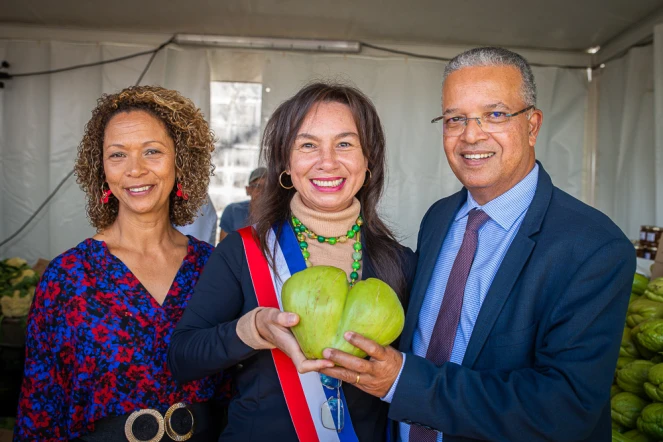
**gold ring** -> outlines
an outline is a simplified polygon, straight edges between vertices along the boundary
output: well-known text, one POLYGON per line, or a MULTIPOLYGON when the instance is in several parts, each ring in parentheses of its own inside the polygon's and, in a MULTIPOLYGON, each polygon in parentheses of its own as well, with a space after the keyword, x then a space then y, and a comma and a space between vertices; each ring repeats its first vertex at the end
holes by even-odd
POLYGON ((185 441, 191 438, 194 433, 194 427, 195 423, 193 414, 188 405, 182 402, 180 402, 173 405, 166 411, 165 416, 165 432, 172 440, 177 441, 185 441), (191 428, 186 434, 182 434, 178 433, 172 428, 171 423, 171 419, 173 414, 176 410, 181 408, 185 408, 189 413, 191 417, 192 421, 191 428))
POLYGON ((360 374, 357 374, 356 381, 355 380, 355 385, 359 384, 360 380, 360 374))
POLYGON ((159 442, 163 437, 165 431, 164 424, 164 420, 161 414, 157 410, 151 409, 142 409, 135 411, 130 415, 125 424, 125 436, 129 442, 159 442), (135 437, 133 433, 133 424, 137 418, 145 414, 148 414, 154 417, 158 424, 158 429, 157 434, 153 438, 146 441, 141 440, 135 437))

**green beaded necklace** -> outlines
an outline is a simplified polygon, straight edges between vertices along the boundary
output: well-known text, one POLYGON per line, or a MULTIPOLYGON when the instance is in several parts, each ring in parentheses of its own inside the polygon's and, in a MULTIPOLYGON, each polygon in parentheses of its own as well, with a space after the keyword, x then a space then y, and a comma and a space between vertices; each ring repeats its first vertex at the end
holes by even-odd
POLYGON ((308 248, 307 237, 311 239, 316 239, 320 243, 327 243, 334 245, 339 242, 343 243, 350 239, 356 240, 353 246, 354 251, 352 254, 353 261, 352 265, 353 271, 350 275, 350 286, 352 287, 358 278, 358 271, 361 267, 360 261, 362 260, 362 246, 360 240, 360 230, 364 220, 359 216, 352 228, 348 230, 346 234, 336 237, 326 237, 316 234, 303 225, 293 214, 292 219, 293 228, 297 237, 302 254, 308 268, 312 265, 309 260, 310 254, 308 248))

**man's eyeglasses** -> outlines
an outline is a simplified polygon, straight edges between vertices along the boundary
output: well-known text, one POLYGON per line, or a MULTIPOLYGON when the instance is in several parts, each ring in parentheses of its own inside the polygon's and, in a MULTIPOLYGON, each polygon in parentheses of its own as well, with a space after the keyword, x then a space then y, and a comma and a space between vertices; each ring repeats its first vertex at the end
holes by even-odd
POLYGON ((449 117, 441 116, 431 120, 431 124, 443 120, 443 136, 458 136, 462 134, 467 126, 469 120, 475 120, 480 128, 487 133, 495 133, 504 132, 509 126, 509 122, 511 118, 520 115, 536 107, 532 105, 514 113, 507 113, 499 111, 493 111, 484 113, 481 117, 471 117, 451 116, 449 117))
POLYGON ((330 398, 321 405, 321 419, 324 428, 341 432, 344 426, 344 409, 340 393, 340 389, 342 384, 341 380, 322 374, 320 374, 320 379, 324 388, 328 389, 335 390, 336 396, 330 398))

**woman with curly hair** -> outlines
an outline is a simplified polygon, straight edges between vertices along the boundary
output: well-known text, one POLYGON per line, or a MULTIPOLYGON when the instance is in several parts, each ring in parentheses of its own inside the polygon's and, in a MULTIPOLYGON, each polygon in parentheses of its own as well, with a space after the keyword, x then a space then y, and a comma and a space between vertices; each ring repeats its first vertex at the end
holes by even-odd
POLYGON ((166 363, 167 348, 174 326, 180 318, 213 248, 205 242, 181 234, 172 226, 190 224, 207 197, 214 137, 198 108, 176 91, 141 85, 101 97, 86 127, 75 164, 77 180, 87 197, 87 215, 98 233, 54 259, 41 278, 29 317, 25 369, 14 439, 20 441, 73 440, 91 441, 144 440, 215 440, 218 433, 216 411, 211 410, 213 400, 225 394, 219 374, 186 383, 175 382, 166 363))
POLYGON ((385 182, 385 139, 376 108, 360 90, 337 84, 315 83, 304 88, 278 107, 267 123, 263 138, 262 157, 267 168, 266 182, 251 214, 253 226, 231 233, 213 252, 191 300, 172 338, 168 360, 174 376, 181 381, 198 379, 235 367, 234 377, 237 390, 228 407, 228 424, 219 441, 367 441, 384 442, 388 432, 387 404, 357 388, 361 377, 349 383, 317 373, 333 366, 330 361, 306 359, 289 328, 297 324, 299 316, 276 309, 281 288, 290 275, 314 264, 341 268, 350 285, 362 279, 376 277, 391 285, 405 306, 416 263, 415 253, 399 244, 378 214, 377 207, 385 182))

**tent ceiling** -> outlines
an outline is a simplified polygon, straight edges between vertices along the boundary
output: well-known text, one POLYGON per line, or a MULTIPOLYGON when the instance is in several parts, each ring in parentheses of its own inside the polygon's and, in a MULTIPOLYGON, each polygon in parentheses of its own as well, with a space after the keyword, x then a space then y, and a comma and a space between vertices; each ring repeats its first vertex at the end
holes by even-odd
POLYGON ((493 2, 482 0, 451 1, 447 0, 347 0, 325 1, 297 0, 117 0, 113 1, 47 0, 8 0, 0 10, 0 22, 63 27, 76 27, 137 32, 200 33, 226 35, 332 39, 434 44, 488 44, 539 49, 581 50, 606 43, 662 7, 663 0, 527 0, 504 0, 493 2))

